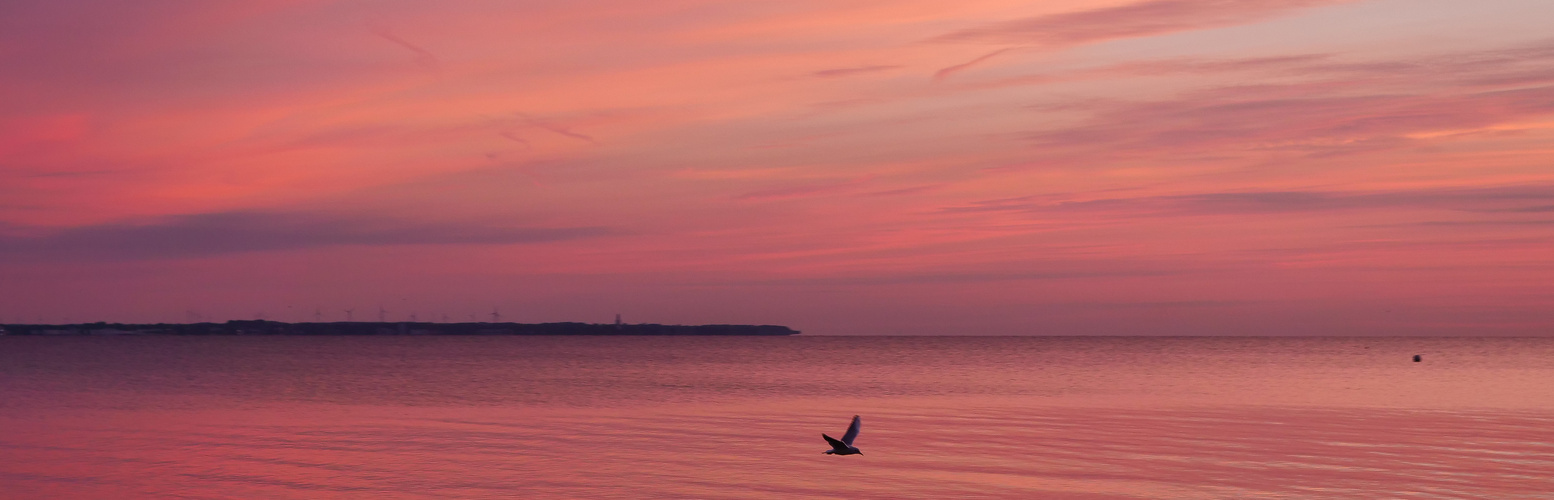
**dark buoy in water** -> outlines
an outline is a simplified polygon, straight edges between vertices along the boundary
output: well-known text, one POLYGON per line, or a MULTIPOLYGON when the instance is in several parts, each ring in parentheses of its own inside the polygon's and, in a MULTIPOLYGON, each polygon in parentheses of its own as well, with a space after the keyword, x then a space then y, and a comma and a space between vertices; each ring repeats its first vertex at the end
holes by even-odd
POLYGON ((1422 360, 1422 356, 1417 354, 1413 356, 1413 362, 1421 362, 1422 360))

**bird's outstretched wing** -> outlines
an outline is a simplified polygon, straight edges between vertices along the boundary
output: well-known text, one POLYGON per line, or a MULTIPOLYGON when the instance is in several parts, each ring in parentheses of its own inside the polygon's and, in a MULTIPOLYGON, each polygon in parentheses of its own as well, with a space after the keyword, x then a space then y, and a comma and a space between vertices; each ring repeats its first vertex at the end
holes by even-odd
POLYGON ((855 415, 847 431, 841 439, 842 442, 850 446, 857 436, 860 430, 861 424, 861 420, 859 416, 855 415))
POLYGON ((822 436, 832 447, 836 451, 840 452, 847 451, 849 447, 845 442, 831 437, 823 433, 822 436))

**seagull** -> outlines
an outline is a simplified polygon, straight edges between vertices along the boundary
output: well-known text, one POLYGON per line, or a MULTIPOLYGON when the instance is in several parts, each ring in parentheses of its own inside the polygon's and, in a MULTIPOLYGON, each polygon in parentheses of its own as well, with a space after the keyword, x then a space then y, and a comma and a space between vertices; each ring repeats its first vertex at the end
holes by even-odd
POLYGON ((851 424, 844 435, 840 440, 831 437, 823 433, 822 436, 830 445, 833 449, 824 451, 823 453, 841 455, 862 454, 861 450, 851 445, 859 433, 861 421, 859 416, 855 415, 852 420, 851 424))

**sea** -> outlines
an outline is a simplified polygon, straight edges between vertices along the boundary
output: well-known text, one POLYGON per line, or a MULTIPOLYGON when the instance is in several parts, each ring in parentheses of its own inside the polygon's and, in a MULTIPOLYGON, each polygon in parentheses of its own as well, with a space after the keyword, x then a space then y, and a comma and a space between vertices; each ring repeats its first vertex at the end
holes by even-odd
POLYGON ((1545 499, 1554 498, 1554 338, 918 337, 797 337, 172 337, 0 337, 0 499, 401 499, 484 498, 561 499, 1545 499), (822 433, 840 437, 853 415, 861 415, 860 455, 827 456, 822 433))

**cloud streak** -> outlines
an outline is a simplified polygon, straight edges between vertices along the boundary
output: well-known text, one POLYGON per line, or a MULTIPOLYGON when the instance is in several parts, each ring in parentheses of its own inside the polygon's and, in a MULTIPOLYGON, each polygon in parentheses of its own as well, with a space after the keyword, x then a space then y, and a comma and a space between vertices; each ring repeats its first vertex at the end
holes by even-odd
POLYGON ((934 81, 940 81, 954 74, 984 62, 1014 49, 1012 48, 1005 48, 990 52, 961 64, 954 65, 943 68, 935 72, 934 77, 934 81))
POLYGON ((425 69, 437 69, 440 63, 439 59, 436 55, 425 49, 409 42, 398 36, 384 27, 373 27, 369 29, 376 36, 400 46, 416 54, 415 61, 417 64, 425 69))
POLYGON ((942 209, 947 213, 1004 212, 1057 213, 1062 212, 1102 212, 1134 216, 1245 215, 1359 210, 1408 209, 1472 212, 1543 213, 1554 200, 1554 185, 1534 185, 1475 188, 1422 189, 1386 191, 1248 191, 1063 201, 1046 201, 1030 197, 990 200, 942 209))
POLYGON ((1097 262, 1067 262, 1070 269, 1046 271, 1031 271, 1017 270, 948 272, 928 273, 884 273, 876 275, 848 276, 834 276, 819 278, 795 278, 723 284, 753 286, 862 286, 932 285, 1032 281, 1080 280, 1103 278, 1150 278, 1174 276, 1201 270, 1149 268, 1132 263, 1132 269, 1071 269, 1082 267, 1100 268, 1097 262))
POLYGON ((901 66, 893 65, 869 65, 861 66, 829 69, 812 72, 812 76, 824 78, 834 78, 858 75, 862 74, 883 72, 899 68, 901 66))
POLYGON ((521 118, 530 126, 536 127, 559 135, 591 143, 599 142, 592 136, 576 132, 567 127, 520 113, 516 114, 521 118))
MULTIPOLYGON (((1301 76, 1304 81, 1210 88, 1159 101, 1097 101, 1075 108, 1092 112, 1090 120, 1058 130, 1034 132, 1024 138, 1042 149, 1070 149, 1147 154, 1207 152, 1279 152, 1321 157, 1373 152, 1426 143, 1434 137, 1473 132, 1554 115, 1554 44, 1543 43, 1519 48, 1443 55, 1410 62, 1343 62, 1326 55, 1312 54, 1214 61, 1186 60, 1135 63, 1085 71, 1067 78, 1147 76, 1171 74, 1235 72, 1301 76)), ((1049 75, 1015 78, 991 85, 1012 85, 1060 81, 1065 77, 1049 75)))
POLYGON ((1155 36, 1176 32, 1222 27, 1259 21, 1301 9, 1349 2, 1353 0, 1154 0, 1113 7, 1040 16, 996 23, 956 31, 939 37, 938 41, 1013 44, 1042 47, 1065 47, 1116 39, 1155 36))
POLYGON ((978 65, 1017 48, 1030 47, 1050 50, 1119 39, 1147 37, 1186 31, 1224 27, 1260 21, 1296 10, 1345 2, 1350 0, 1155 0, 1114 7, 1047 15, 990 24, 956 31, 937 37, 935 41, 1013 45, 983 55, 963 63, 945 67, 935 72, 934 81, 941 81, 954 74, 978 65))
POLYGON ((453 245, 502 245, 539 243, 601 237, 620 233, 613 229, 601 227, 562 227, 479 225, 464 223, 415 222, 379 217, 360 217, 305 213, 223 212, 158 218, 148 221, 106 223, 53 231, 24 231, 13 227, 0 237, 0 255, 19 256, 48 259, 127 260, 203 257, 252 252, 292 250, 337 246, 453 245))

